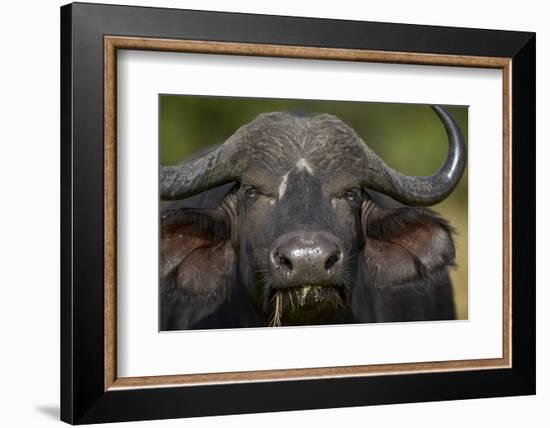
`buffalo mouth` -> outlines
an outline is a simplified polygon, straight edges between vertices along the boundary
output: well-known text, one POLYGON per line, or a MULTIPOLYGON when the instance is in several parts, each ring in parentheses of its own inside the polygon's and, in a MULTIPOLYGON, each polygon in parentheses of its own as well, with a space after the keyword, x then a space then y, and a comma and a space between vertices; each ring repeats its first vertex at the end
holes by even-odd
POLYGON ((272 293, 270 306, 271 308, 270 326, 297 325, 320 324, 328 324, 336 322, 339 314, 345 309, 345 298, 343 288, 338 286, 317 285, 308 284, 307 285, 273 289, 272 293))

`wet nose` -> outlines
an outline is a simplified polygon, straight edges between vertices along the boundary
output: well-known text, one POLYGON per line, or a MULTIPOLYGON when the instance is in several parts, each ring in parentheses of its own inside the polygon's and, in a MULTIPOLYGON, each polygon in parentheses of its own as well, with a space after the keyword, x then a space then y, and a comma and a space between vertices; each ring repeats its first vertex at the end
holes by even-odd
POLYGON ((271 252, 271 266, 282 278, 287 286, 314 285, 333 285, 335 276, 342 263, 342 253, 336 237, 327 233, 292 233, 284 236, 277 240, 271 252))

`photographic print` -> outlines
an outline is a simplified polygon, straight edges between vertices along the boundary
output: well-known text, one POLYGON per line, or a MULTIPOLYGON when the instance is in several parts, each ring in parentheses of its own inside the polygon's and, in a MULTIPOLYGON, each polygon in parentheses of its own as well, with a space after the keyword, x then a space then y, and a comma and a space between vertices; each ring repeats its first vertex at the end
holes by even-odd
POLYGON ((534 184, 535 34, 520 32, 106 5, 72 4, 61 8, 61 420, 79 424, 535 394, 535 347, 534 184))
POLYGON ((160 204, 160 275, 159 282, 160 330, 214 329, 389 322, 458 320, 468 318, 467 244, 468 190, 466 174, 468 114, 466 106, 438 106, 338 101, 189 96, 168 94, 159 96, 160 204))

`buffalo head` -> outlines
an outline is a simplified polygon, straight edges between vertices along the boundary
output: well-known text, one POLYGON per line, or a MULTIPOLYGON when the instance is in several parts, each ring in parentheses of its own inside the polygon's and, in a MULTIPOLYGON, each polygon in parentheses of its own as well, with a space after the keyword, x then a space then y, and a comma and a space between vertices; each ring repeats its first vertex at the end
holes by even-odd
POLYGON ((381 306, 405 304, 383 296, 383 290, 423 290, 431 300, 440 299, 430 287, 445 289, 446 315, 416 315, 431 318, 454 316, 446 267, 454 262, 454 248, 449 225, 429 209, 409 206, 428 206, 443 200, 458 183, 465 165, 465 146, 460 130, 451 116, 442 107, 433 107, 447 131, 449 148, 446 161, 434 175, 423 177, 406 176, 391 168, 376 155, 351 128, 335 116, 324 114, 299 116, 284 112, 262 114, 242 127, 223 144, 205 155, 178 166, 160 168, 160 191, 162 200, 182 199, 228 183, 234 183, 218 207, 207 209, 174 209, 163 212, 161 245, 162 329, 191 328, 210 318, 221 326, 272 325, 296 325, 318 323, 381 321, 381 306), (379 192, 407 205, 397 209, 387 209, 375 201, 379 192))

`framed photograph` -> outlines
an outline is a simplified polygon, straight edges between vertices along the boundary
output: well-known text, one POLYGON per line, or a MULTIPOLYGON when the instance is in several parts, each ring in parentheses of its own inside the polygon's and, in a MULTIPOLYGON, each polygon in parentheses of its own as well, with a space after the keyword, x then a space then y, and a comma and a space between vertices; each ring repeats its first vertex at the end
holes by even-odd
POLYGON ((535 394, 535 37, 532 33, 76 3, 61 7, 61 154, 62 158, 61 419, 75 424, 535 394))

